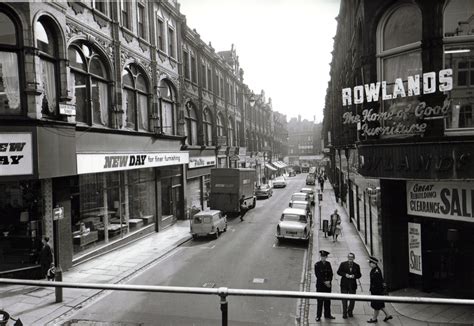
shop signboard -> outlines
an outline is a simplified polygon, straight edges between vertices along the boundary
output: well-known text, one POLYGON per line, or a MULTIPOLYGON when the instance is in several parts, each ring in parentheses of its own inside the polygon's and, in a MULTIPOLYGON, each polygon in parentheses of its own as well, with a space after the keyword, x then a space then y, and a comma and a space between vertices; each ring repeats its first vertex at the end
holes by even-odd
POLYGON ((421 244, 421 225, 418 223, 412 223, 408 222, 408 237, 409 259, 409 272, 418 275, 422 275, 422 258, 421 251, 422 253, 421 244))
POLYGON ((13 133, 0 133, 0 176, 29 175, 33 174, 33 152, 32 133, 13 133))
POLYGON ((412 215, 445 219, 469 222, 474 222, 474 182, 440 182, 418 181, 407 181, 406 185, 407 193, 407 214, 412 215))
POLYGON ((188 168, 190 169, 204 167, 211 166, 215 166, 216 164, 216 157, 214 156, 206 156, 204 157, 190 157, 189 160, 188 168))
POLYGON ((53 220, 60 220, 64 218, 64 207, 57 207, 53 209, 53 220))
POLYGON ((94 173, 135 169, 185 164, 189 163, 189 153, 185 152, 154 152, 150 153, 111 153, 89 154, 77 154, 77 164, 78 174, 94 173))

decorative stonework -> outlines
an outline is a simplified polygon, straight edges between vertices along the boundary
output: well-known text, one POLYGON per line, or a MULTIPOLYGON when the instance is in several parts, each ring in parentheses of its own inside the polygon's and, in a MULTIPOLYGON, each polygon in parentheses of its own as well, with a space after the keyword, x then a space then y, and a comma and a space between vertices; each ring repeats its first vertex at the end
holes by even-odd
POLYGON ((53 217, 52 215, 53 205, 53 201, 52 180, 50 179, 41 179, 41 189, 43 201, 43 225, 44 229, 43 232, 43 236, 47 236, 51 239, 50 244, 52 247, 54 243, 53 235, 54 235, 53 217))
POLYGON ((72 9, 75 13, 76 15, 81 14, 84 12, 84 6, 76 1, 68 1, 68 4, 72 9))

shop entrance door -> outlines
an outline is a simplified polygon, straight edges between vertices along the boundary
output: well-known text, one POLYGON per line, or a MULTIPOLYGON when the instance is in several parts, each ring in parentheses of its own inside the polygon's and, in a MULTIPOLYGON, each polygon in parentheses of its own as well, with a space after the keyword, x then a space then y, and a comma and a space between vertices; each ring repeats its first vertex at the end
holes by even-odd
POLYGON ((172 215, 177 219, 182 217, 181 214, 181 208, 180 210, 181 204, 181 186, 173 186, 171 189, 171 205, 172 215))

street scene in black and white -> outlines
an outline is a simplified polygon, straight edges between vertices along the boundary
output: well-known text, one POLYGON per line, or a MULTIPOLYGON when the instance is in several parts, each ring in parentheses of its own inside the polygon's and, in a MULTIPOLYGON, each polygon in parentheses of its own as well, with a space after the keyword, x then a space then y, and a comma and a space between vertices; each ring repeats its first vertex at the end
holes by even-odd
POLYGON ((0 1, 0 326, 42 325, 87 326, 338 325, 474 326, 474 0, 62 0, 0 1))

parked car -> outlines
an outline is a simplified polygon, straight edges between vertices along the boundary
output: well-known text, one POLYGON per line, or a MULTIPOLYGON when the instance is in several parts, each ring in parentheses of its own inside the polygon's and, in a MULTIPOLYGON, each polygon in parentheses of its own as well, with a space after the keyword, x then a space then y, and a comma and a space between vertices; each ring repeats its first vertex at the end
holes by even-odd
POLYGON ((311 235, 310 228, 310 222, 305 209, 288 208, 283 211, 277 227, 276 236, 279 241, 283 239, 297 239, 307 241, 309 240, 311 235))
POLYGON ((203 211, 196 214, 191 221, 191 234, 194 239, 200 236, 207 236, 211 235, 217 239, 221 232, 225 232, 227 229, 227 219, 220 210, 209 210, 207 211, 203 211))
POLYGON ((289 204, 289 207, 292 207, 292 203, 296 201, 304 201, 309 202, 309 194, 300 192, 296 193, 294 193, 291 197, 289 204))
POLYGON ((255 194, 257 198, 268 198, 272 196, 273 192, 272 188, 268 185, 259 185, 255 191, 255 194))
POLYGON ((313 216, 310 202, 306 201, 293 201, 291 207, 297 209, 302 209, 306 210, 308 217, 312 225, 312 218, 313 216))
POLYGON ((287 184, 285 178, 283 177, 277 177, 273 182, 273 188, 285 188, 287 184))
POLYGON ((305 187, 300 190, 301 193, 307 193, 309 195, 310 201, 312 205, 315 205, 315 202, 314 189, 309 187, 305 187))
POLYGON ((316 177, 315 179, 314 175, 311 175, 311 174, 307 176, 306 181, 306 185, 315 185, 316 181, 316 177))

